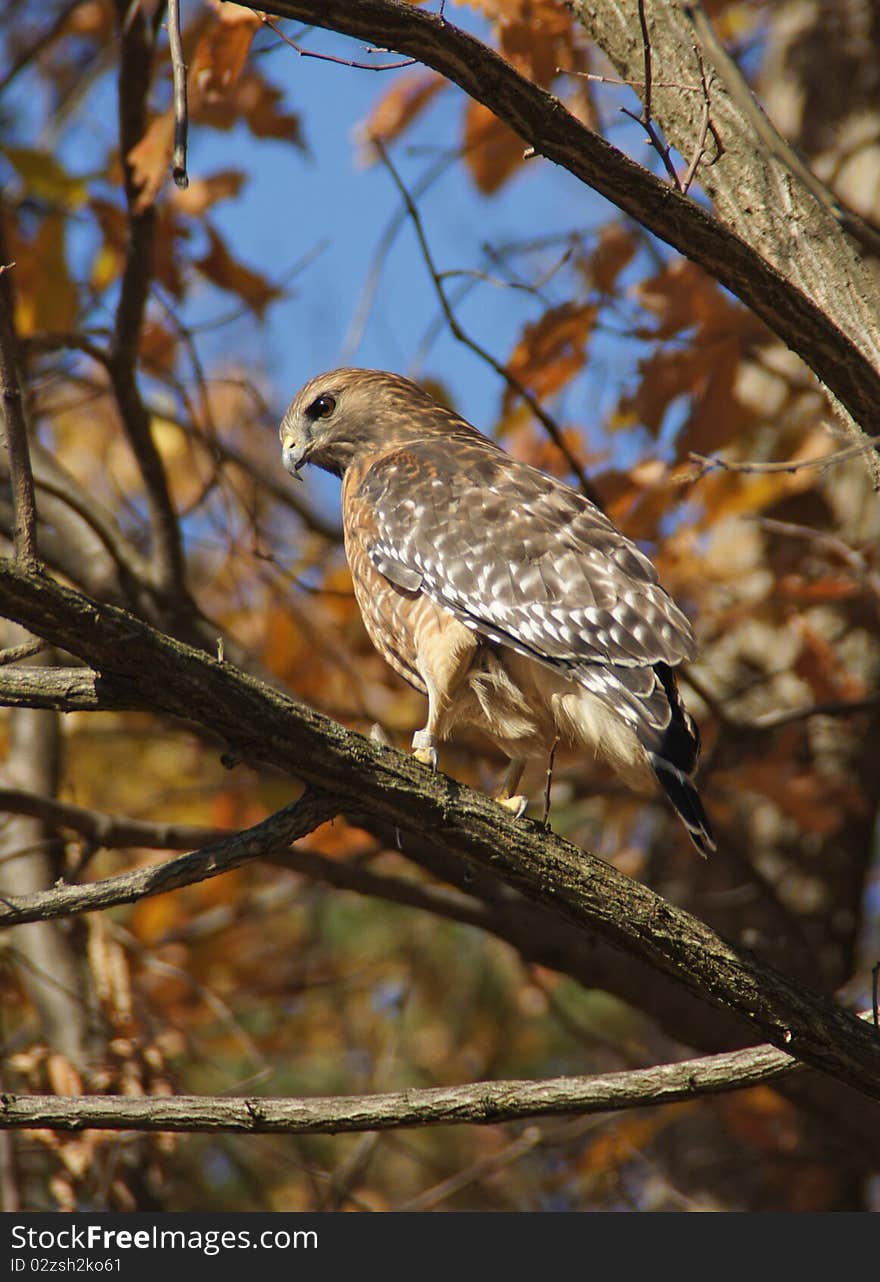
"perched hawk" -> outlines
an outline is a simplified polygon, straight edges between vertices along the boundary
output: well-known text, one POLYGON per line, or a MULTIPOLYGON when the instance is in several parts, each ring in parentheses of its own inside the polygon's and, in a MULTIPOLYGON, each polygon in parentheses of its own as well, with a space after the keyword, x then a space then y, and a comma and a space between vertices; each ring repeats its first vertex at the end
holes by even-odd
POLYGON ((591 502, 569 486, 517 460, 409 380, 386 372, 346 368, 318 376, 305 385, 289 406, 280 429, 285 467, 294 474, 308 461, 341 477, 345 545, 358 604, 372 642, 397 672, 428 698, 427 724, 412 739, 418 759, 436 765, 436 746, 462 724, 477 727, 510 758, 510 766, 499 799, 520 814, 526 801, 514 795, 527 758, 548 758, 556 744, 585 749, 610 765, 632 788, 655 788, 658 780, 701 853, 715 848, 709 822, 692 781, 699 750, 698 730, 679 699, 673 668, 694 654, 695 642, 686 618, 658 583, 654 566, 591 502))

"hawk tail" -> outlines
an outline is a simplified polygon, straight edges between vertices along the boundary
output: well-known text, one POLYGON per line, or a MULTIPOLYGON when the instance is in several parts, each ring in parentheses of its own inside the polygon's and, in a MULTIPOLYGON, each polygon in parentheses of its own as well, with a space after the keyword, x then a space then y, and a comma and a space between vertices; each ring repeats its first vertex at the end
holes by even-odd
POLYGON ((687 829, 696 847, 704 857, 717 848, 711 826, 701 800, 692 780, 699 756, 700 742, 698 728, 681 703, 672 669, 667 664, 657 663, 654 669, 668 700, 672 715, 659 743, 654 750, 648 750, 648 756, 655 775, 673 807, 687 829))
POLYGON ((684 824, 695 846, 704 857, 717 849, 716 844, 708 818, 698 793, 689 776, 667 759, 655 752, 649 752, 648 756, 654 772, 661 786, 676 812, 684 824))

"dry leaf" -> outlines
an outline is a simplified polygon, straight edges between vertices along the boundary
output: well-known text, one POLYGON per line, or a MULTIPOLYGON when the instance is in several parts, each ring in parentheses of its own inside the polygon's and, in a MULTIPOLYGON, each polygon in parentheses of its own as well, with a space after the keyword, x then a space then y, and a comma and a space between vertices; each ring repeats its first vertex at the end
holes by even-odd
POLYGON ((389 143, 399 136, 429 104, 439 92, 448 85, 448 81, 433 72, 422 71, 399 77, 379 99, 370 115, 357 132, 366 143, 378 137, 385 143, 389 143))
POLYGON ((207 223, 206 228, 210 243, 210 250, 205 256, 194 261, 194 265, 217 286, 237 295, 257 316, 261 317, 270 303, 281 296, 282 290, 273 284, 263 275, 245 266, 232 257, 220 235, 207 223))
POLYGON ((478 189, 488 196, 497 191, 523 163, 523 155, 526 145, 521 138, 479 102, 470 101, 466 110, 464 134, 464 155, 467 166, 478 189))
MULTIPOLYGON (((586 358, 586 347, 596 319, 597 309, 594 305, 569 302, 549 310, 535 323, 527 325, 508 362, 508 370, 516 379, 528 387, 539 398, 550 396, 561 388, 582 368, 586 358)), ((508 408, 515 394, 508 388, 504 398, 504 408, 508 408)))
POLYGON ((192 217, 199 217, 215 204, 222 200, 237 196, 246 180, 246 175, 242 170, 231 169, 219 171, 207 177, 191 181, 186 189, 175 189, 170 201, 178 211, 192 217))

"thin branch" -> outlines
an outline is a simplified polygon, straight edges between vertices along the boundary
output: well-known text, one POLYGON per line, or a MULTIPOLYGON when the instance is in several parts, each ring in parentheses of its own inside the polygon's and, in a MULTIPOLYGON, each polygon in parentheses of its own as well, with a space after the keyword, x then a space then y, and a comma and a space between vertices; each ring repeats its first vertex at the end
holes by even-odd
POLYGON ((266 858, 282 850, 338 813, 338 804, 326 794, 310 789, 299 799, 252 827, 224 838, 179 858, 138 869, 130 873, 85 885, 57 885, 49 890, 25 896, 6 896, 0 902, 0 926, 11 926, 120 905, 196 883, 231 870, 256 858, 266 858))
POLYGON ((121 33, 118 82, 120 154, 123 160, 126 197, 128 206, 128 238, 108 368, 123 427, 143 478, 154 541, 153 554, 156 586, 171 596, 185 596, 183 555, 178 525, 161 456, 152 437, 151 424, 138 387, 136 369, 142 328, 153 269, 155 230, 155 211, 153 206, 142 208, 129 155, 144 134, 154 46, 155 27, 161 7, 149 21, 140 7, 130 6, 126 0, 116 0, 121 33))
MULTIPOLYGON (((492 912, 472 898, 446 888, 376 873, 355 861, 334 859, 302 846, 277 851, 269 845, 261 854, 262 844, 255 844, 249 858, 262 858, 301 876, 355 893, 430 912, 440 917, 484 929, 492 930, 492 912)), ((91 810, 20 790, 0 788, 0 812, 37 817, 57 828, 69 829, 86 838, 93 846, 108 849, 131 847, 192 851, 193 847, 236 840, 240 834, 194 825, 142 821, 91 810)), ((131 872, 78 887, 77 911, 92 911, 130 902, 132 890, 131 872)), ((175 860, 148 866, 151 879, 168 877, 172 882, 183 873, 210 871, 194 879, 199 881, 226 871, 225 860, 216 857, 212 865, 195 862, 192 854, 185 861, 175 860)), ((47 890, 36 909, 41 921, 71 913, 64 887, 47 890)))
POLYGON ((544 1135, 539 1127, 532 1125, 527 1127, 502 1149, 489 1153, 416 1195, 396 1204, 391 1208, 394 1213, 407 1213, 432 1211, 441 1203, 483 1180, 493 1177, 521 1160, 544 1142, 544 1135))
POLYGON ((712 73, 707 77, 701 51, 695 46, 695 52, 698 64, 703 98, 700 121, 690 163, 681 182, 681 189, 684 194, 688 193, 705 154, 706 140, 711 131, 717 148, 715 156, 708 164, 716 163, 723 151, 719 138, 711 122, 711 110, 710 87, 712 80, 712 73))
POLYGON ((186 824, 169 824, 131 819, 81 807, 18 789, 0 788, 0 813, 16 813, 42 819, 53 827, 71 830, 98 846, 109 849, 134 846, 150 849, 174 849, 185 850, 219 840, 231 834, 220 829, 186 824))
POLYGON ((37 566, 39 559, 37 544, 37 517, 33 477, 22 391, 20 381, 17 342, 14 326, 13 296, 9 280, 9 268, 15 265, 8 262, 2 223, 4 212, 0 206, 0 390, 11 479, 14 516, 14 544, 16 556, 29 566, 37 566))
POLYGON ((855 574, 872 595, 880 601, 880 575, 870 566, 862 553, 851 547, 841 538, 826 531, 817 530, 811 527, 772 518, 757 517, 754 522, 765 531, 810 542, 823 549, 844 562, 855 574))
POLYGON ((765 731, 778 729, 819 716, 842 717, 856 715, 863 712, 870 711, 880 706, 880 694, 857 700, 831 700, 814 704, 799 708, 778 710, 759 715, 749 722, 735 722, 737 729, 765 731))
POLYGON ((0 667, 19 662, 23 659, 31 657, 49 648, 48 644, 41 639, 37 638, 17 645, 0 650, 0 667))
POLYGON ((731 473, 754 474, 764 474, 795 473, 802 470, 816 469, 822 471, 847 460, 862 456, 880 443, 880 436, 876 435, 835 452, 806 459, 774 462, 750 461, 730 461, 717 456, 707 456, 693 451, 688 454, 688 459, 700 466, 700 471, 688 480, 699 480, 705 475, 718 470, 731 473))
POLYGON ((652 51, 645 10, 645 0, 638 0, 638 15, 642 39, 644 70, 644 82, 643 109, 639 115, 625 107, 621 110, 644 129, 653 148, 660 158, 676 190, 684 191, 671 157, 671 148, 663 140, 652 116, 652 51))
POLYGON ((527 405, 543 425, 578 481, 583 493, 593 501, 597 502, 597 495, 578 461, 569 448, 557 423, 536 398, 510 371, 484 348, 464 332, 447 297, 442 276, 438 271, 433 259, 418 209, 389 156, 382 140, 377 135, 372 140, 382 162, 387 169, 410 215, 422 254, 432 280, 442 310, 453 336, 487 363, 527 405))
POLYGON ((416 1089, 363 1096, 298 1098, 236 1098, 205 1096, 151 1097, 90 1096, 19 1096, 5 1092, 0 1099, 0 1129, 40 1127, 69 1132, 87 1129, 186 1132, 227 1132, 295 1134, 346 1133, 448 1124, 490 1124, 565 1113, 590 1114, 661 1105, 752 1087, 789 1075, 801 1067, 793 1057, 768 1045, 656 1067, 595 1076, 564 1077, 542 1081, 517 1080, 480 1082, 472 1085, 416 1089))
POLYGON ((185 190, 189 184, 187 165, 188 112, 187 105, 187 70, 184 60, 181 36, 180 11, 180 0, 168 0, 168 41, 172 68, 174 125, 174 142, 172 160, 172 175, 177 186, 185 190))
MULTIPOLYGON (((263 25, 271 29, 286 45, 294 50, 301 57, 312 58, 354 69, 360 69, 377 72, 399 69, 414 65, 416 59, 410 58, 382 64, 360 62, 304 48, 285 33, 267 13, 258 14, 263 25)), ((367 49, 367 53, 388 52, 385 50, 367 49)))

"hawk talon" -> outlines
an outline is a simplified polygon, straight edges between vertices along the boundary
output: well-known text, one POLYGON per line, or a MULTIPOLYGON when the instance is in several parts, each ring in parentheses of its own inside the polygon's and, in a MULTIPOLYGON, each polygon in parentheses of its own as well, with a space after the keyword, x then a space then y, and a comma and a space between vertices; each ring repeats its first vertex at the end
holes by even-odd
POLYGON ((437 771, 438 757, 435 737, 426 730, 415 731, 412 741, 413 755, 420 763, 428 766, 433 770, 437 771))
POLYGON ((494 798, 498 804, 512 812, 515 819, 519 819, 525 814, 528 804, 528 798, 523 795, 514 795, 512 796, 503 796, 494 798))

